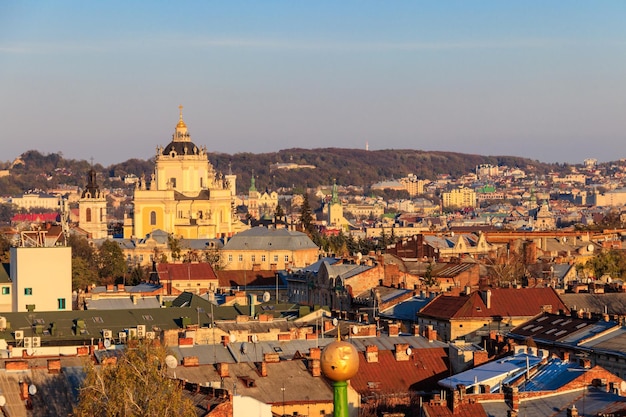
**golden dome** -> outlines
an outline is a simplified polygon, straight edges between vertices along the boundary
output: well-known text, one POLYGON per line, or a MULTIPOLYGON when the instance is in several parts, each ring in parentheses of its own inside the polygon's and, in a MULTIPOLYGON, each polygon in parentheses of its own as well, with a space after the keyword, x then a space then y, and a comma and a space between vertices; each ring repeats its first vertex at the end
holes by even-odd
POLYGON ((179 105, 179 121, 176 127, 179 128, 186 128, 186 125, 183 119, 182 111, 183 107, 182 105, 179 105))
POLYGON ((325 376, 334 381, 345 381, 357 374, 359 362, 358 352, 354 345, 344 341, 335 341, 325 347, 321 355, 321 369, 325 376))

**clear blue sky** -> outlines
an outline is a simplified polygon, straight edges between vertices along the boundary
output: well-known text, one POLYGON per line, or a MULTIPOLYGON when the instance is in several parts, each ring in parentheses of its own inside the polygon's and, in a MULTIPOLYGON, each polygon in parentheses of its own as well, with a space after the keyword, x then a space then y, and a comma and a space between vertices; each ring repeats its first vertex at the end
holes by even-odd
POLYGON ((626 157, 626 2, 622 1, 286 1, 19 1, 0 1, 0 114, 2 151, 0 160, 9 161, 28 149, 62 153, 67 158, 90 159, 106 165, 132 158, 152 158, 156 146, 168 144, 178 119, 178 104, 184 105, 184 116, 194 142, 215 153, 268 152, 295 147, 331 147, 385 149, 439 150, 488 155, 514 155, 550 162, 580 163, 586 157, 604 162, 626 157))

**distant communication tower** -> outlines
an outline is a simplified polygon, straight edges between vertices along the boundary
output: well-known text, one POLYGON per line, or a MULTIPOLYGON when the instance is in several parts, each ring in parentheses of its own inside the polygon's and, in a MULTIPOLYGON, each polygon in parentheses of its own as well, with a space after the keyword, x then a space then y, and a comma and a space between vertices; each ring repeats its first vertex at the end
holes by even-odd
POLYGON ((365 149, 367 151, 369 151, 369 144, 366 140, 365 149))

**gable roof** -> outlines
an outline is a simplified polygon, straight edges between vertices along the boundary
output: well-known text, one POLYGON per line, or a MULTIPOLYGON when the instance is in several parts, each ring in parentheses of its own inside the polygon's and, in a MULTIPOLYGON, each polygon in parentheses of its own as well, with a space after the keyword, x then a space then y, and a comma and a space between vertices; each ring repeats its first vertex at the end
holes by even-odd
POLYGON ((455 296, 447 295, 440 295, 420 311, 419 315, 445 319, 476 319, 496 316, 507 317, 533 317, 545 311, 554 311, 565 310, 566 307, 552 287, 543 288, 494 288, 484 291, 475 291, 468 296, 464 295, 455 296), (490 291, 490 308, 486 307, 485 299, 490 291))
POLYGON ((202 279, 217 280, 217 277, 213 269, 209 263, 184 263, 180 264, 166 263, 159 263, 156 265, 158 274, 160 280, 170 280, 174 281, 187 280, 195 280, 202 279))

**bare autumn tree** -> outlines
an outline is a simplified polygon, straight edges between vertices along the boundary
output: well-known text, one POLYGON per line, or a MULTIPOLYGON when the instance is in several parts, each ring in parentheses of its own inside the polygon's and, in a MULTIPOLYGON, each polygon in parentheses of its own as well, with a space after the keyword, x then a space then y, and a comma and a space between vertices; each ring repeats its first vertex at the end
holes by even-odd
POLYGON ((74 410, 74 417, 98 417, 102 416, 145 417, 157 416, 166 417, 196 417, 194 406, 190 400, 184 397, 182 390, 178 383, 167 376, 165 363, 166 351, 162 346, 143 342, 132 348, 128 347, 115 363, 96 367, 91 361, 85 365, 86 376, 80 389, 79 401, 74 410))
POLYGON ((488 263, 491 282, 500 285, 507 284, 516 281, 520 282, 526 272, 526 268, 523 255, 519 249, 513 248, 513 249, 500 252, 495 259, 490 259, 488 263))

